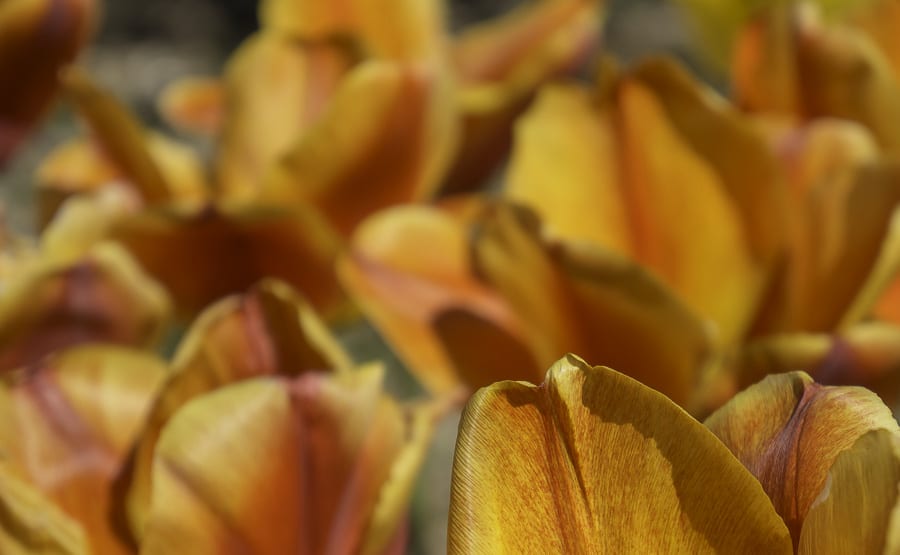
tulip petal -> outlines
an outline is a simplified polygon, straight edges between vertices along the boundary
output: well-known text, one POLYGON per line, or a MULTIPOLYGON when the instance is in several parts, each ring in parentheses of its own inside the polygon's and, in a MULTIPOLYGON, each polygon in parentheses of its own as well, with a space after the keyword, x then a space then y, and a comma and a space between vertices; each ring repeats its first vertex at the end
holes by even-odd
POLYGON ((894 279, 893 283, 886 290, 876 305, 875 310, 875 314, 877 318, 895 323, 900 326, 900 277, 894 279))
POLYGON ((58 71, 74 60, 79 50, 87 40, 93 25, 95 6, 94 0, 39 0, 29 1, 4 2, 0 9, 0 81, 4 84, 0 93, 0 165, 10 156, 19 142, 42 115, 59 89, 58 71))
POLYGON ((158 102, 158 109, 162 116, 170 126, 183 131, 203 136, 216 136, 220 130, 225 116, 225 94, 223 82, 215 78, 187 77, 175 81, 167 85, 160 95, 158 102))
POLYGON ((298 39, 313 41, 331 38, 337 35, 347 34, 353 31, 357 15, 355 7, 359 0, 335 0, 325 3, 314 0, 262 0, 259 4, 259 18, 262 28, 284 33, 298 39))
MULTIPOLYGON (((460 356, 454 349, 459 348, 477 358, 477 353, 491 352, 495 347, 486 336, 456 343, 448 350, 439 334, 439 319, 449 311, 464 310, 504 335, 523 340, 514 316, 498 296, 476 280, 470 262, 466 216, 459 216, 437 207, 409 206, 390 209, 373 216, 360 225, 354 235, 349 254, 339 260, 338 273, 344 286, 418 379, 434 393, 449 393, 460 384, 459 369, 454 364, 460 356)), ((484 378, 480 377, 474 381, 479 384, 484 378)), ((525 370, 523 378, 531 375, 525 370)))
POLYGON ((427 67, 383 62, 366 62, 348 74, 324 117, 304 135, 269 176, 263 191, 264 197, 275 202, 311 204, 321 210, 329 221, 346 236, 369 214, 388 206, 426 198, 434 191, 439 176, 433 157, 446 158, 440 146, 447 138, 434 133, 435 119, 444 117, 434 111, 444 108, 432 104, 439 82, 427 67))
POLYGON ((244 291, 262 278, 269 276, 284 280, 302 292, 320 310, 334 314, 342 298, 333 277, 332 264, 341 243, 316 215, 299 207, 295 210, 261 206, 207 206, 204 210, 154 210, 121 222, 111 233, 111 237, 123 243, 147 272, 161 282, 173 297, 176 307, 188 314, 195 314, 219 298, 244 291))
POLYGON ((398 525, 397 518, 371 520, 384 488, 413 480, 413 468, 395 465, 412 442, 426 441, 421 433, 407 439, 402 409, 380 393, 380 369, 370 368, 340 376, 306 375, 293 380, 255 379, 214 392, 190 403, 177 413, 161 438, 154 467, 152 506, 143 548, 148 555, 184 550, 194 553, 218 553, 227 547, 240 547, 257 554, 378 552, 386 546, 369 543, 374 522, 391 533, 398 525))
POLYGON ((325 111, 339 83, 354 61, 352 51, 336 43, 312 43, 298 42, 277 34, 261 33, 249 38, 231 58, 226 69, 224 85, 225 104, 224 125, 216 159, 216 176, 221 192, 229 198, 246 200, 254 197, 262 185, 262 180, 270 169, 325 111))
POLYGON ((174 370, 172 378, 166 383, 149 414, 147 425, 135 450, 126 479, 129 484, 127 507, 129 521, 137 536, 141 536, 150 501, 152 461, 160 433, 176 411, 193 398, 235 382, 259 376, 273 375, 294 376, 308 371, 332 369, 339 372, 347 370, 352 362, 309 305, 286 284, 273 280, 265 280, 240 297, 230 297, 214 305, 201 314, 182 342, 173 362, 174 370))
POLYGON ((662 285, 639 267, 613 254, 585 244, 553 244, 542 240, 537 225, 526 212, 507 205, 500 205, 482 220, 474 244, 479 270, 515 310, 522 320, 530 347, 540 365, 567 352, 580 352, 588 359, 614 365, 631 376, 667 395, 680 404, 689 403, 710 347, 708 329, 662 285))
POLYGON ((884 429, 896 434, 900 430, 890 411, 874 393, 860 387, 834 387, 818 385, 803 371, 771 376, 741 393, 707 419, 706 424, 759 480, 790 531, 796 547, 808 511, 825 486, 828 472, 838 455, 852 446, 863 435, 872 430, 884 429))
POLYGON ((621 374, 602 367, 591 367, 571 354, 552 366, 543 385, 537 387, 519 382, 501 382, 478 392, 470 401, 463 416, 455 456, 450 514, 448 552, 455 553, 757 552, 791 553, 789 535, 757 482, 706 429, 662 395, 621 374))
POLYGON ((803 555, 811 554, 872 553, 895 553, 900 546, 897 542, 900 523, 900 441, 898 434, 883 430, 875 430, 860 437, 850 448, 838 455, 828 475, 825 489, 811 507, 802 529, 799 553, 803 555))
POLYGON ((71 260, 60 260, 47 256, 29 265, 18 275, 9 280, 0 296, 0 372, 36 362, 47 355, 64 348, 88 342, 105 342, 134 346, 150 346, 160 337, 171 310, 167 296, 160 286, 143 274, 132 259, 116 244, 104 243, 97 246, 84 256, 71 260))
POLYGON ((11 555, 87 555, 91 553, 82 528, 73 520, 26 482, 23 481, 3 465, 0 465, 0 523, 0 552, 11 555))
POLYGON ((4 454, 4 463, 50 498, 71 517, 81 523, 94 553, 131 553, 110 513, 113 485, 125 456, 143 424, 146 413, 168 371, 163 362, 149 355, 113 347, 99 346, 69 350, 51 359, 43 365, 29 368, 0 382, 0 449, 4 454))

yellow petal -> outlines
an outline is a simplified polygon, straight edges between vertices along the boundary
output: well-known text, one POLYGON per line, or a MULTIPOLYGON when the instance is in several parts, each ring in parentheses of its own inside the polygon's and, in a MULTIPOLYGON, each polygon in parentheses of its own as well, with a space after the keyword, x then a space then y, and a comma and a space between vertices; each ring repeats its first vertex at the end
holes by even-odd
POLYGON ((7 468, 5 464, 0 464, 0 552, 10 555, 87 555, 91 553, 82 529, 77 522, 69 517, 28 483, 22 480, 7 468))
POLYGON ((543 385, 537 387, 519 382, 503 382, 481 390, 470 400, 461 423, 454 464, 448 547, 450 553, 760 552, 791 553, 789 535, 758 483, 705 428, 662 395, 610 369, 590 366, 571 354, 553 365, 543 385))
MULTIPOLYGON (((424 206, 407 206, 382 211, 361 224, 354 235, 349 253, 339 261, 338 272, 344 286, 414 374, 433 393, 447 393, 459 386, 461 377, 469 385, 482 384, 493 367, 482 358, 478 364, 479 370, 460 377, 462 367, 473 369, 471 364, 459 364, 468 353, 477 359, 480 354, 494 353, 497 346, 492 341, 498 335, 510 336, 524 344, 524 339, 515 317, 500 297, 477 280, 469 258, 468 225, 466 219, 441 208, 424 206), (455 324, 444 321, 444 334, 440 319, 461 310, 485 324, 479 330, 496 329, 495 334, 455 339, 457 334, 445 328, 455 324)), ((533 364, 518 368, 517 377, 530 377, 533 364)))
POLYGON ((298 289, 320 310, 334 314, 342 297, 333 276, 332 264, 341 243, 313 213, 300 207, 296 210, 252 205, 248 206, 209 206, 200 210, 155 210, 121 222, 111 233, 111 237, 123 243, 149 274, 161 282, 172 296, 176 307, 188 315, 197 313, 214 301, 229 294, 242 292, 261 279, 268 276, 282 279, 298 289))
POLYGON ((446 158, 445 146, 447 137, 437 133, 446 122, 450 106, 434 105, 441 83, 431 69, 416 65, 402 65, 385 62, 366 62, 349 73, 323 118, 302 137, 266 180, 263 196, 274 202, 311 204, 321 210, 332 224, 345 235, 349 235, 357 224, 369 214, 392 205, 427 198, 438 186, 439 170, 446 158))
POLYGON ((264 29, 282 32, 301 40, 312 41, 330 38, 336 35, 346 34, 354 29, 357 17, 356 8, 357 0, 336 0, 324 3, 314 0, 262 0, 259 5, 259 20, 264 29))
POLYGON ((46 110, 59 89, 58 73, 61 68, 72 62, 88 38, 93 26, 95 4, 94 0, 19 0, 4 2, 0 9, 0 79, 4 84, 0 93, 0 163, 6 160, 20 141, 46 110))
POLYGON ((500 204, 480 224, 481 232, 474 238, 474 247, 481 272, 514 309, 523 322, 526 337, 538 363, 548 364, 565 352, 578 352, 591 361, 607 363, 667 395, 680 404, 688 404, 711 346, 707 328, 660 283, 637 266, 618 256, 587 244, 559 244, 542 241, 536 221, 529 221, 528 214, 500 204))
POLYGON ((351 361, 309 305, 286 284, 273 280, 266 280, 255 286, 245 295, 223 299, 200 315, 183 340, 173 362, 173 375, 160 392, 133 456, 126 479, 129 484, 127 507, 129 521, 136 535, 141 536, 149 504, 151 485, 151 464, 160 432, 179 408, 195 397, 232 383, 257 376, 274 375, 294 376, 308 371, 333 369, 342 372, 350 367, 351 361))
POLYGON ((340 376, 306 375, 293 380, 255 379, 199 397, 176 414, 162 435, 154 465, 152 507, 142 548, 149 555, 176 550, 211 554, 236 545, 257 554, 306 553, 378 553, 386 547, 373 539, 392 537, 402 515, 398 510, 390 519, 371 520, 386 487, 397 488, 397 482, 411 482, 416 469, 406 465, 394 466, 403 458, 411 442, 425 442, 429 434, 416 433, 409 437, 403 410, 380 392, 380 369, 370 368, 340 376), (374 534, 370 520, 388 533, 374 534))
POLYGON ((736 396, 707 420, 706 424, 759 480, 790 531, 796 547, 808 511, 826 485, 827 475, 837 456, 870 430, 885 429, 894 434, 900 430, 890 411, 874 393, 860 387, 830 387, 817 384, 804 372, 771 376, 736 396))
POLYGON ((249 38, 235 53, 227 65, 224 83, 224 125, 216 159, 217 182, 221 192, 229 197, 246 200, 253 197, 262 185, 262 179, 278 159, 283 156, 310 125, 322 116, 341 80, 353 62, 352 52, 336 43, 301 43, 277 34, 262 33, 249 38))
POLYGON ((169 316, 171 308, 166 294, 158 284, 147 277, 119 245, 104 242, 77 259, 56 259, 46 255, 32 263, 6 283, 0 296, 0 370, 6 370, 37 362, 46 355, 63 348, 89 342, 106 342, 132 346, 148 347, 158 340, 169 316))
POLYGON ((39 366, 35 366, 4 379, 0 385, 0 449, 9 468, 51 499, 66 513, 81 524, 94 553, 131 553, 131 548, 126 543, 127 534, 112 517, 113 486, 126 455, 142 426, 147 411, 168 371, 163 362, 149 355, 112 347, 84 347, 67 351, 39 366))
POLYGON ((579 69, 600 37, 601 16, 598 12, 601 2, 577 0, 533 2, 493 21, 466 29, 453 45, 453 60, 460 83, 458 101, 463 117, 464 138, 450 174, 446 177, 443 187, 444 192, 473 190, 486 179, 509 150, 514 121, 527 107, 541 84, 579 69))
POLYGON ((223 83, 216 78, 186 77, 168 84, 158 98, 158 109, 169 125, 180 130, 204 136, 216 136, 221 128, 225 110, 225 93, 223 83))
POLYGON ((850 3, 854 9, 846 17, 848 22, 865 33, 877 46, 890 62, 895 76, 900 76, 900 40, 895 31, 900 21, 900 6, 892 0, 874 0, 866 2, 858 2, 850 3))
POLYGON ((900 523, 900 444, 899 434, 877 429, 862 436, 850 448, 839 454, 829 472, 825 488, 813 504, 802 528, 799 553, 803 555, 820 554, 826 555, 856 552, 865 553, 895 553, 900 546, 897 542, 900 523))

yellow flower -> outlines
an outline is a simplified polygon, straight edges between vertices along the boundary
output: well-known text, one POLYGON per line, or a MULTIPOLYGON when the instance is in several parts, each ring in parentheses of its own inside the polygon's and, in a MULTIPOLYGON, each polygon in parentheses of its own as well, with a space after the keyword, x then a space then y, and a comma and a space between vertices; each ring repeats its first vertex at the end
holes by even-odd
POLYGON ((820 387, 802 373, 773 376, 742 394, 708 420, 705 427, 660 394, 608 368, 591 367, 572 355, 553 365, 541 387, 519 382, 502 382, 481 390, 471 399, 462 419, 454 464, 448 550, 452 553, 585 552, 692 552, 837 553, 851 551, 891 553, 898 548, 890 517, 898 504, 897 486, 900 480, 900 432, 888 409, 871 393, 861 388, 820 387))
POLYGON ((73 60, 90 35, 94 23, 95 0, 9 0, 0 7, 0 80, 4 83, 0 96, 0 166, 10 157, 17 145, 46 110, 58 91, 57 72, 73 60))

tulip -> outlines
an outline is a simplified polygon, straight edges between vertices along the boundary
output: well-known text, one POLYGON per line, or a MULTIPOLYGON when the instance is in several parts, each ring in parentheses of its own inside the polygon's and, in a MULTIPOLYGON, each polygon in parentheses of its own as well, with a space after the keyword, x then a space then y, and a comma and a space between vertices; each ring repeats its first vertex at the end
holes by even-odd
POLYGON ((484 206, 476 200, 466 205, 397 208, 377 215, 360 226, 349 252, 339 263, 339 275, 349 292, 411 369, 432 392, 446 395, 464 386, 476 388, 500 379, 539 379, 539 367, 567 350, 579 348, 597 360, 613 361, 630 374, 661 389, 681 403, 689 404, 711 345, 708 329, 660 282, 619 255, 590 245, 547 240, 532 212, 507 204, 484 206))
POLYGON ((519 382, 499 382, 476 393, 463 414, 454 462, 448 552, 763 552, 767 553, 892 552, 897 548, 891 516, 897 506, 900 475, 900 430, 885 406, 872 393, 860 388, 819 386, 802 372, 771 377, 741 394, 702 425, 661 394, 609 368, 590 366, 571 354, 553 365, 541 387, 519 382))
POLYGON ((675 291, 694 312, 716 324, 718 343, 729 345, 748 332, 774 275, 782 246, 785 221, 785 193, 777 161, 751 123, 670 61, 653 59, 622 75, 607 63, 601 70, 594 92, 572 83, 548 86, 517 126, 516 141, 504 191, 507 197, 530 206, 543 218, 551 235, 569 240, 587 241, 619 253, 644 266, 675 291))
MULTIPOLYGON (((101 242, 84 249, 77 248, 58 235, 61 230, 54 226, 45 231, 38 248, 8 236, 5 240, 0 280, 0 372, 39 362, 43 357, 59 350, 85 343, 102 342, 142 348, 152 347, 161 337, 171 311, 169 300, 161 286, 146 275, 120 246, 110 242, 101 242)), ((87 227, 94 214, 72 212, 67 219, 67 227, 87 227)))
POLYGON ((403 408, 381 392, 379 367, 365 367, 356 371, 328 376, 312 373, 293 378, 254 378, 196 398, 176 413, 162 432, 153 463, 152 496, 141 552, 151 555, 181 551, 209 555, 233 548, 259 554, 303 553, 404 553, 406 505, 432 429, 433 413, 425 408, 403 408))
POLYGON ((241 296, 227 297, 208 308, 198 317, 183 339, 175 355, 171 377, 164 385, 149 412, 146 425, 139 438, 123 481, 128 484, 126 496, 120 500, 135 537, 142 538, 151 495, 151 470, 160 434, 171 419, 190 400, 236 382, 262 376, 280 376, 291 378, 306 372, 331 369, 337 372, 349 371, 351 361, 310 306, 285 283, 266 279, 241 296))
POLYGON ((58 545, 58 553, 99 553, 115 555, 133 552, 120 526, 111 516, 114 483, 155 396, 167 375, 167 366, 151 355, 110 346, 84 346, 61 352, 43 362, 8 373, 0 381, 0 451, 3 455, 0 461, 0 506, 11 507, 12 511, 2 511, 0 541, 4 553, 48 552, 58 545))
POLYGON ((91 33, 96 8, 94 0, 12 0, 3 3, 0 13, 0 79, 4 84, 0 97, 0 166, 10 157, 17 146, 48 108, 59 88, 57 73, 62 67, 72 62, 91 33))

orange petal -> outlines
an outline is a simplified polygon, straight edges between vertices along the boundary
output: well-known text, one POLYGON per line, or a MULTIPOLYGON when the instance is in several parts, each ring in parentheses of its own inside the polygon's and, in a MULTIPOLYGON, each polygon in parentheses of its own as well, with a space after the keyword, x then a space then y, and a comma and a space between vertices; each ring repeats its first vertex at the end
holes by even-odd
POLYGON ((351 32, 355 28, 357 15, 356 8, 357 0, 335 0, 325 3, 314 0, 262 0, 259 5, 259 19, 262 27, 267 30, 282 32, 300 40, 311 41, 326 39, 351 32))
POLYGON ((171 307, 165 293, 159 285, 147 277, 118 245, 106 243, 97 246, 88 253, 73 260, 60 260, 46 255, 31 263, 5 283, 0 300, 0 370, 7 370, 37 362, 46 355, 70 346, 91 342, 106 342, 132 346, 149 347, 159 338, 168 318, 171 307))
POLYGON ((403 511, 385 510, 385 499, 396 505, 406 505, 388 491, 407 490, 418 466, 408 464, 427 442, 430 431, 408 425, 402 408, 381 393, 379 368, 369 368, 339 376, 309 374, 293 380, 257 379, 234 385, 196 399, 177 413, 163 432, 154 465, 152 505, 142 551, 150 555, 184 549, 192 553, 216 553, 237 545, 257 554, 306 553, 380 553, 397 530, 403 511))
POLYGON ((736 396, 707 420, 706 424, 759 480, 791 532, 795 547, 799 541, 801 530, 809 510, 826 485, 827 475, 839 454, 852 446, 863 435, 872 430, 884 429, 896 434, 900 430, 890 411, 874 393, 859 387, 830 387, 817 384, 804 372, 771 376, 736 396))
POLYGON ((900 440, 898 434, 883 430, 875 430, 860 437, 852 447, 838 455, 829 473, 825 488, 811 507, 802 529, 799 553, 803 555, 819 554, 834 555, 853 552, 868 553, 895 553, 900 547, 900 497, 900 440))
POLYGON ((453 115, 451 108, 438 102, 442 82, 431 70, 423 66, 368 61, 352 71, 338 91, 327 113, 297 143, 269 177, 263 195, 274 202, 311 204, 321 210, 332 224, 345 235, 349 235, 357 224, 369 214, 392 205, 427 198, 436 188, 442 167, 447 160, 447 118, 453 115))
MULTIPOLYGON (((382 211, 361 224, 354 235, 349 253, 339 261, 338 272, 343 285, 418 379, 434 393, 449 393, 460 384, 460 371, 473 370, 463 379, 466 384, 480 384, 487 380, 492 368, 479 354, 494 353, 496 347, 491 338, 511 337, 513 342, 523 344, 524 339, 515 317, 499 296, 477 280, 469 260, 468 227, 465 217, 440 208, 425 206, 405 206, 382 211), (456 339, 452 314, 461 311, 483 324, 481 330, 492 335, 456 339), (481 362, 474 365, 462 360, 468 354, 481 362)), ((518 368, 515 376, 525 378, 535 375, 533 363, 518 368)), ((511 369, 505 363, 500 369, 511 369)))
POLYGON ((259 376, 273 375, 294 376, 308 371, 333 369, 342 372, 350 367, 351 361, 309 305, 286 284, 273 280, 267 280, 255 285, 245 296, 223 299, 200 315, 183 340, 175 357, 173 374, 158 396, 134 454, 126 479, 129 484, 127 503, 128 517, 135 534, 141 537, 150 499, 152 460, 160 432, 175 412, 193 398, 235 382, 259 376))
POLYGON ((900 277, 897 277, 884 293, 875 306, 875 314, 878 318, 892 322, 900 326, 900 277))
POLYGON ((120 529, 112 517, 111 508, 113 486, 125 456, 143 424, 146 413, 167 373, 166 366, 160 360, 145 354, 112 347, 84 347, 67 351, 38 366, 34 366, 4 378, 0 385, 0 449, 9 468, 54 501, 64 512, 81 524, 94 553, 131 553, 132 549, 126 543, 127 531, 120 529))
POLYGON ((342 299, 333 275, 332 264, 340 245, 339 239, 310 211, 258 206, 209 206, 201 210, 155 210, 122 222, 112 233, 112 237, 123 243, 147 272, 161 282, 173 297, 175 305, 184 313, 195 314, 219 298, 244 291, 260 279, 269 276, 281 279, 298 289, 319 309, 333 314, 342 299))
POLYGON ((20 141, 43 114, 59 89, 58 74, 60 69, 74 60, 79 50, 87 40, 91 31, 96 8, 93 0, 20 0, 4 2, 0 10, 0 79, 4 84, 0 93, 0 165, 6 160, 20 141))
POLYGON ((531 348, 540 365, 567 352, 580 352, 590 360, 614 365, 629 375, 664 393, 680 404, 688 404, 711 346, 707 328, 660 283, 637 266, 613 254, 587 244, 559 244, 542 241, 536 220, 531 222, 527 213, 500 204, 480 222, 480 233, 475 236, 474 246, 480 270, 487 280, 507 301, 521 319, 531 348))
POLYGON ((231 198, 251 199, 262 186, 262 180, 272 165, 285 154, 310 125, 322 116, 341 80, 354 61, 350 50, 335 43, 304 43, 273 33, 261 33, 250 38, 239 48, 228 63, 224 83, 225 108, 223 129, 216 161, 216 176, 221 192, 231 198))
POLYGON ((180 130, 204 136, 216 136, 222 127, 225 111, 225 93, 223 84, 219 79, 199 77, 185 77, 168 84, 158 98, 158 109, 169 125, 180 130))
POLYGON ((748 552, 791 553, 789 535, 758 483, 705 428, 662 395, 621 374, 602 367, 591 367, 571 354, 550 368, 544 384, 538 387, 519 382, 501 382, 478 392, 469 402, 461 422, 454 464, 448 543, 449 553, 748 552))

